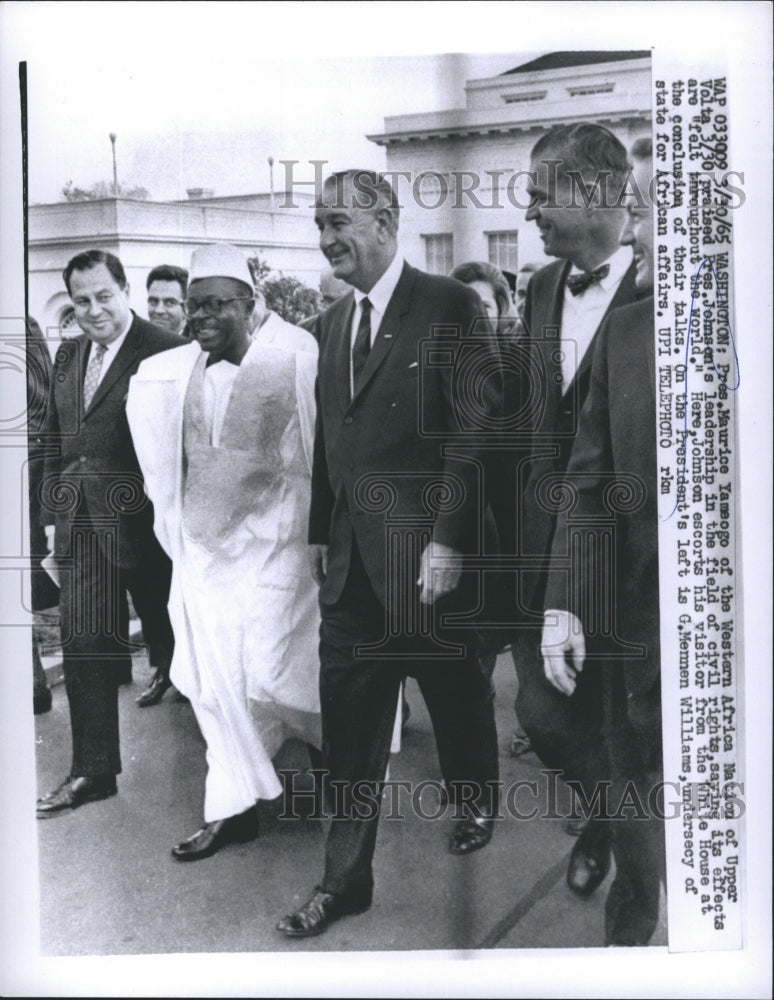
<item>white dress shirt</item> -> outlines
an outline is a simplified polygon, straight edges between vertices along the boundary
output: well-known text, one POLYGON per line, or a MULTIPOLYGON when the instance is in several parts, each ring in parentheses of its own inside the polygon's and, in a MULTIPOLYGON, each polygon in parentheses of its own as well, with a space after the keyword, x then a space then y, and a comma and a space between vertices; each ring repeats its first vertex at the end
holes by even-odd
POLYGON ((350 389, 353 393, 352 352, 362 312, 362 300, 367 297, 371 304, 371 338, 370 342, 372 347, 388 305, 402 273, 404 261, 401 255, 396 254, 386 271, 367 294, 354 289, 355 307, 352 318, 350 348, 350 389))
MULTIPOLYGON (((620 247, 613 255, 599 265, 609 264, 609 274, 603 279, 574 296, 565 284, 561 329, 561 337, 563 358, 562 365, 562 389, 565 393, 573 380, 580 364, 608 307, 632 261, 631 247, 620 247)), ((570 270, 569 275, 584 273, 574 265, 570 270)))

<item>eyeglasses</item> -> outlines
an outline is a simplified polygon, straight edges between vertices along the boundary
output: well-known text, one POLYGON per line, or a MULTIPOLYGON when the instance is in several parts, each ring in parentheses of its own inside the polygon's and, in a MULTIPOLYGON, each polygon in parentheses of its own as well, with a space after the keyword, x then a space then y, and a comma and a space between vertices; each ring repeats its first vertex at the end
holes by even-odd
POLYGON ((236 296, 224 299, 212 297, 200 300, 189 298, 183 304, 183 311, 188 318, 193 318, 200 310, 210 317, 214 317, 221 313, 224 307, 229 303, 235 301, 254 301, 253 296, 236 296))
POLYGON ((147 302, 148 306, 152 308, 158 308, 160 304, 166 309, 172 309, 178 306, 183 306, 184 304, 179 300, 175 298, 166 298, 160 299, 156 297, 148 297, 147 302))

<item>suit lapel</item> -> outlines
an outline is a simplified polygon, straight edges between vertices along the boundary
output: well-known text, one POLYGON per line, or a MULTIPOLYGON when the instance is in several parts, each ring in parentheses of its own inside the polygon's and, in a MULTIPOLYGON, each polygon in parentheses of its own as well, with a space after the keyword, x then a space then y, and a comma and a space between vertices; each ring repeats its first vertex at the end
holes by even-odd
POLYGON ((564 291, 566 280, 571 268, 571 261, 563 261, 562 267, 557 270, 553 287, 549 296, 547 313, 543 323, 543 327, 556 327, 561 330, 564 300, 564 291))
POLYGON ((333 346, 334 362, 334 376, 336 384, 336 392, 342 412, 346 412, 350 404, 350 346, 352 321, 355 308, 354 294, 348 293, 347 297, 340 310, 342 320, 331 330, 336 339, 333 346))
POLYGON ((78 384, 82 387, 85 377, 86 370, 91 349, 91 342, 84 333, 73 340, 72 344, 77 346, 72 359, 72 364, 77 367, 80 380, 78 384))
POLYGON ((109 367, 97 388, 90 405, 84 415, 89 416, 105 397, 126 370, 134 362, 142 343, 142 336, 135 319, 134 320, 117 355, 109 367))
POLYGON ((545 418, 541 423, 541 430, 549 430, 554 427, 562 396, 562 371, 559 356, 561 345, 561 326, 564 298, 564 288, 567 275, 572 267, 570 261, 564 261, 562 266, 556 270, 553 284, 545 297, 546 309, 537 331, 533 331, 533 336, 537 336, 537 347, 541 356, 543 369, 546 374, 546 383, 548 387, 545 418), (554 330, 556 335, 548 336, 548 330, 554 330))
POLYGON ((354 404, 386 358, 400 332, 402 316, 409 312, 411 296, 417 273, 405 263, 401 275, 389 302, 362 373, 361 383, 352 400, 354 404))
POLYGON ((82 392, 89 341, 84 333, 75 338, 63 342, 58 350, 57 357, 60 367, 55 383, 55 392, 61 429, 63 433, 75 433, 80 424, 80 417, 82 405, 82 392), (64 376, 60 381, 59 375, 64 376))

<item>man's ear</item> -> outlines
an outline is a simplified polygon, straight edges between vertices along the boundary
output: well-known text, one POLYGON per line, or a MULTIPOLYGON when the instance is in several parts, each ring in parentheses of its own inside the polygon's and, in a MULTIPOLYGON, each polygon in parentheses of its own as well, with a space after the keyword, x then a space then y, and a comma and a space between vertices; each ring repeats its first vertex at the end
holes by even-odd
POLYGON ((380 235, 389 236, 394 235, 396 231, 396 222, 393 211, 389 206, 383 204, 376 212, 376 218, 380 235))
POLYGON ((123 290, 127 298, 128 301, 130 297, 130 286, 128 282, 127 282, 123 290))

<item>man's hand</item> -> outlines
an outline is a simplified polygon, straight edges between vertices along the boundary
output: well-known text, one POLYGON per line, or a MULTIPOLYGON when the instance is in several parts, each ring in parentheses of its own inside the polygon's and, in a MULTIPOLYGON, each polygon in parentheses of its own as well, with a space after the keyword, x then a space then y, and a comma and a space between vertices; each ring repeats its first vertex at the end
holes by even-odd
POLYGON ((546 678, 560 691, 569 696, 575 691, 577 676, 583 668, 586 651, 582 624, 576 616, 565 610, 547 609, 544 613, 545 617, 541 642, 541 650, 546 678))
POLYGON ((308 548, 308 554, 311 573, 318 585, 322 585, 325 579, 327 572, 328 550, 328 545, 323 545, 311 544, 308 548))
POLYGON ((434 604, 437 599, 454 590, 459 582, 462 569, 462 561, 460 553, 450 547, 431 540, 421 556, 420 573, 417 583, 420 588, 420 601, 424 604, 434 604))

